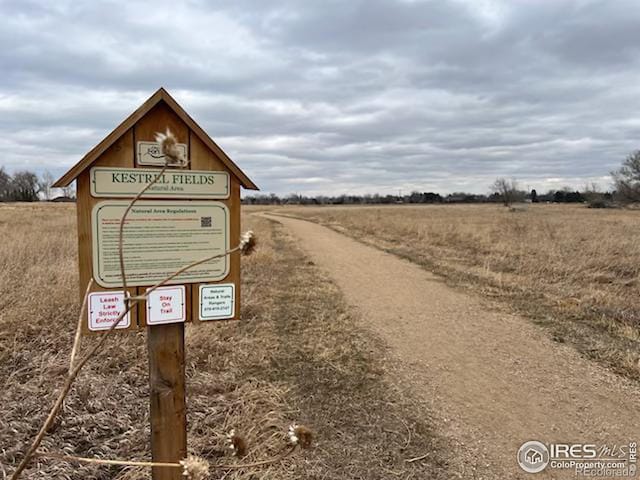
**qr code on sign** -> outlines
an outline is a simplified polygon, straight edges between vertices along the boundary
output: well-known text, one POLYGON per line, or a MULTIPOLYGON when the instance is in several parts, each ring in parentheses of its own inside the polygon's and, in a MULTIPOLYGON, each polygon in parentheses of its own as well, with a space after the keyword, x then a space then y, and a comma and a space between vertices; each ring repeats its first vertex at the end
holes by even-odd
POLYGON ((212 219, 209 215, 208 217, 201 217, 201 227, 211 227, 212 225, 212 219))

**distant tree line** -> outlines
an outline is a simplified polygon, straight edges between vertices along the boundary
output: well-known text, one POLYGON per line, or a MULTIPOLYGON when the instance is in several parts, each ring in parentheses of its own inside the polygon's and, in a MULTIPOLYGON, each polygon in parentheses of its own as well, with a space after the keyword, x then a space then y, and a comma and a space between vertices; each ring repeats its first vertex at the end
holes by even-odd
POLYGON ((328 196, 308 196, 293 194, 283 197, 274 194, 246 196, 243 200, 243 204, 258 205, 289 204, 312 205, 392 204, 404 203, 417 204, 465 203, 502 203, 507 206, 515 202, 586 203, 593 208, 606 208, 615 204, 640 202, 640 149, 631 153, 623 162, 621 168, 611 173, 615 188, 612 192, 601 192, 596 184, 587 185, 580 191, 566 187, 559 190, 550 190, 544 194, 540 194, 534 189, 528 192, 520 189, 515 179, 498 178, 490 187, 491 194, 474 194, 462 192, 452 193, 444 196, 438 193, 414 191, 407 195, 350 195, 328 196))
MULTIPOLYGON (((33 172, 26 170, 16 172, 12 175, 9 174, 0 166, 0 202, 33 202, 43 200, 52 200, 53 194, 52 185, 54 181, 52 175, 48 172, 44 172, 40 178, 33 172)), ((70 200, 73 196, 73 188, 70 187, 62 189, 62 197, 70 200)))
MULTIPOLYGON (((475 194, 460 192, 443 195, 432 192, 422 192, 414 191, 407 195, 349 195, 327 196, 310 196, 294 194, 283 196, 279 196, 274 194, 245 196, 242 200, 244 204, 253 205, 285 205, 289 204, 304 205, 376 205, 405 203, 410 204, 440 204, 463 203, 502 203, 508 205, 515 202, 522 202, 583 203, 589 201, 591 193, 576 191, 567 188, 560 190, 551 190, 544 194, 538 194, 535 189, 530 192, 518 190, 508 192, 506 201, 503 193, 495 192, 488 194, 475 194)), ((605 200, 612 200, 615 196, 611 191, 597 194, 605 200)))

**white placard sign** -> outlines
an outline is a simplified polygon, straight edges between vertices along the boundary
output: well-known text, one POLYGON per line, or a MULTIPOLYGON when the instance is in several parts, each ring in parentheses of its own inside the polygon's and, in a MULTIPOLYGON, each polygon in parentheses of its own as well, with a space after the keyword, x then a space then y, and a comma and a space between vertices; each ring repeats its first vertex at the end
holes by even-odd
POLYGON ((199 319, 202 321, 226 319, 233 318, 235 311, 235 288, 234 284, 217 284, 213 285, 201 285, 199 288, 199 319))
MULTIPOLYGON (((138 165, 146 165, 165 166, 166 160, 159 144, 155 142, 145 141, 139 141, 137 144, 137 149, 136 156, 138 165)), ((183 155, 183 158, 188 158, 187 153, 187 144, 178 143, 176 145, 183 155)))
POLYGON ((229 198, 230 184, 230 177, 227 171, 192 170, 175 170, 167 171, 161 174, 159 169, 143 168, 92 167, 90 171, 91 196, 110 198, 121 197, 132 198, 151 182, 155 179, 155 183, 144 192, 144 198, 176 198, 199 199, 224 199, 229 198))
POLYGON ((185 322, 186 317, 185 298, 185 286, 173 286, 169 287, 160 287, 150 293, 147 298, 147 324, 152 325, 185 322))
MULTIPOLYGON (((124 295, 122 291, 116 291, 106 292, 95 292, 89 294, 89 309, 88 314, 89 330, 96 331, 108 330, 119 317, 125 309, 124 299, 124 295)), ((130 327, 130 313, 128 312, 115 329, 122 329, 130 327)))
MULTIPOLYGON (((224 203, 213 201, 155 201, 139 201, 131 209, 125 223, 123 239, 127 284, 131 286, 149 286, 161 281, 178 270, 192 263, 217 254, 222 254, 229 249, 230 211, 224 203)), ((118 245, 120 221, 129 204, 129 200, 107 200, 94 205, 92 212, 93 277, 98 284, 106 288, 122 288, 118 245)), ((201 283, 223 280, 227 275, 231 266, 227 256, 223 256, 201 264, 184 272, 171 280, 169 284, 201 283)))

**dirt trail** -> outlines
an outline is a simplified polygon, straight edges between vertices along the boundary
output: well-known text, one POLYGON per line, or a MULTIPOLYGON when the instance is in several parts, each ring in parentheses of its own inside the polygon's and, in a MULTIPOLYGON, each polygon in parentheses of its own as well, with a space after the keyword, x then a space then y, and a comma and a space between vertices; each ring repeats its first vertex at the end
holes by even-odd
POLYGON ((301 240, 301 246, 315 263, 328 272, 342 290, 349 304, 357 310, 366 325, 387 341, 416 393, 422 396, 438 418, 438 429, 457 445, 458 455, 466 467, 465 478, 563 478, 573 476, 567 471, 550 470, 534 475, 522 473, 516 462, 516 452, 524 441, 603 443, 625 444, 640 437, 639 405, 640 389, 581 357, 571 348, 551 341, 540 329, 523 318, 498 311, 484 300, 448 287, 440 278, 409 262, 360 243, 315 223, 285 217, 269 215, 301 240))

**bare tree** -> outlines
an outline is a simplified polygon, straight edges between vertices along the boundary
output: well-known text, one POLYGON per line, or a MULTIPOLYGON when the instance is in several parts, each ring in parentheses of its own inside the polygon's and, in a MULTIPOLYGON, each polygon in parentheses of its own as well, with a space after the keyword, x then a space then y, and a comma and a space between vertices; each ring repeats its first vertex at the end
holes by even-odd
POLYGON ((586 198, 588 202, 599 200, 602 198, 603 194, 601 191, 600 186, 595 182, 585 183, 582 193, 585 198, 586 198))
POLYGON ((74 185, 68 185, 70 186, 62 187, 63 196, 69 198, 75 198, 75 190, 73 186, 74 185))
POLYGON ((500 196, 505 206, 509 206, 513 202, 515 201, 518 195, 518 186, 516 180, 512 179, 510 180, 503 177, 499 178, 492 184, 491 189, 492 191, 500 196))
POLYGON ((640 202, 640 150, 636 150, 627 157, 618 171, 611 172, 618 194, 624 200, 632 202, 640 202))
POLYGON ((4 202, 10 200, 11 186, 12 179, 10 175, 5 172, 3 167, 0 167, 0 201, 4 202))
POLYGON ((38 201, 39 199, 38 195, 40 188, 38 179, 35 173, 27 171, 22 171, 14 174, 11 184, 11 190, 10 195, 12 200, 16 201, 29 202, 38 201))
POLYGON ((45 171, 40 178, 39 183, 40 190, 43 194, 46 201, 51 200, 52 194, 52 186, 55 179, 49 171, 45 171))

